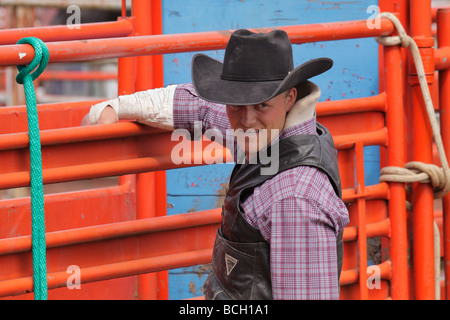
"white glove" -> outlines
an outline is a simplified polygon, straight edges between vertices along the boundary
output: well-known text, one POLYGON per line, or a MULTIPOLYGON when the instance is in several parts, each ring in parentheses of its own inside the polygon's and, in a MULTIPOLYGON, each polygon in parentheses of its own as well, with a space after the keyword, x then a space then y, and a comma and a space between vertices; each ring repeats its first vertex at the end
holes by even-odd
POLYGON ((108 105, 112 107, 116 113, 118 119, 126 119, 133 120, 154 127, 172 130, 174 129, 173 118, 173 101, 176 85, 171 85, 164 88, 153 89, 137 92, 133 94, 120 96, 117 98, 101 102, 92 106, 89 113, 89 120, 92 124, 96 124, 102 112, 108 105))

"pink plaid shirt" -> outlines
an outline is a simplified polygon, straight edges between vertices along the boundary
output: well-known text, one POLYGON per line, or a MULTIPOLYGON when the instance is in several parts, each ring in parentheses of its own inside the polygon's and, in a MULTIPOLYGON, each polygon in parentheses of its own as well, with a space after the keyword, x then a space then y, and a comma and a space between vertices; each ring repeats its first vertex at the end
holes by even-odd
MULTIPOLYGON (((255 189, 253 194, 242 205, 246 221, 259 230, 270 246, 271 279, 274 299, 339 299, 339 284, 337 272, 336 236, 349 222, 348 211, 342 200, 337 197, 327 176, 321 171, 313 167, 301 166, 281 172, 255 189)), ((236 137, 225 134, 230 127, 224 106, 211 103, 198 98, 191 84, 178 85, 174 99, 174 129, 182 128, 194 133, 194 121, 201 121, 203 130, 215 128, 222 132, 225 141, 236 137)), ((316 118, 282 131, 280 135, 280 140, 292 135, 316 133, 316 118)), ((239 150, 233 150, 236 159, 239 150)))

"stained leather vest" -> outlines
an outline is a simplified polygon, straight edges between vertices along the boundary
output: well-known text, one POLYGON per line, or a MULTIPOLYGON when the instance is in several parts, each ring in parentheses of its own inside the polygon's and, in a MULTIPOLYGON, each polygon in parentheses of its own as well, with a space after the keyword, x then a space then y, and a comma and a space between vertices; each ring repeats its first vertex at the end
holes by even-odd
MULTIPOLYGON (((259 186, 275 175, 261 174, 261 169, 273 164, 236 164, 231 175, 229 189, 223 206, 221 227, 218 229, 213 251, 212 264, 212 270, 204 284, 202 289, 206 299, 220 299, 257 300, 272 299, 272 293, 270 269, 270 245, 264 239, 259 230, 250 225, 243 216, 241 205, 253 192, 254 188, 259 186)), ((326 173, 337 195, 341 198, 341 185, 336 152, 331 135, 325 127, 317 123, 317 135, 295 135, 279 141, 279 157, 271 157, 273 162, 279 160, 277 173, 299 166, 313 166, 326 173)), ((337 237, 338 276, 340 274, 342 264, 343 254, 342 231, 337 237)))

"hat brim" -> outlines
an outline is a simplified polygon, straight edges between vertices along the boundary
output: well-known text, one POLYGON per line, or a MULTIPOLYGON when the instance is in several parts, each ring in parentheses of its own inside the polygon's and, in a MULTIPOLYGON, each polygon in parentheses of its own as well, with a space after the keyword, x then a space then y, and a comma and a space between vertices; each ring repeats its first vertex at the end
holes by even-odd
POLYGON ((258 104, 269 100, 281 93, 301 83, 330 69, 334 62, 328 58, 319 58, 308 61, 292 70, 285 79, 277 81, 262 81, 258 82, 250 81, 233 81, 221 79, 222 67, 222 63, 204 54, 196 54, 192 60, 192 81, 195 89, 200 98, 215 103, 229 105, 249 105, 258 104))

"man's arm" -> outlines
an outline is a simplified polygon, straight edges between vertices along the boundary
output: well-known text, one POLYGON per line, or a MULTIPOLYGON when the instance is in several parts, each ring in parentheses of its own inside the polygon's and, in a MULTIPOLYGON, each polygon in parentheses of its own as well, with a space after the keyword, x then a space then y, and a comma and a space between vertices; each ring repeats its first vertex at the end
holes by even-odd
POLYGON ((186 129, 194 139, 199 138, 198 133, 204 134, 207 130, 213 129, 217 131, 210 131, 206 133, 212 134, 218 143, 230 148, 236 159, 236 147, 235 138, 232 132, 228 130, 230 126, 224 105, 220 105, 201 100, 197 95, 191 83, 186 84, 174 85, 163 88, 137 92, 133 94, 120 96, 117 98, 102 102, 92 106, 89 114, 84 117, 81 124, 85 125, 114 123, 121 119, 135 120, 139 122, 150 126, 172 130, 179 129, 186 129))
POLYGON ((173 103, 176 85, 168 86, 168 87, 137 92, 133 94, 120 96, 117 98, 105 101, 92 106, 88 115, 82 120, 82 125, 114 123, 121 119, 135 120, 146 125, 173 130, 173 103))
POLYGON ((296 197, 290 197, 276 203, 272 207, 271 254, 271 270, 272 286, 274 299, 291 300, 319 300, 339 299, 339 283, 337 271, 336 236, 336 232, 327 220, 320 205, 309 200, 296 197))
POLYGON ((338 233, 343 230, 349 221, 348 212, 344 203, 336 194, 325 173, 315 168, 301 166, 282 172, 255 189, 255 193, 242 203, 245 219, 253 226, 259 230, 266 241, 270 243, 270 258, 272 286, 274 299, 284 300, 289 299, 339 299, 339 294, 336 243, 338 233))

